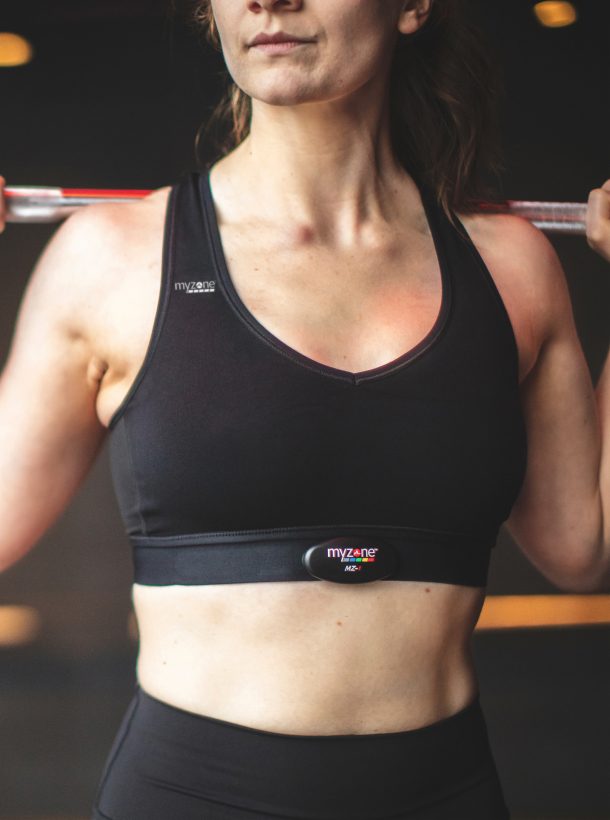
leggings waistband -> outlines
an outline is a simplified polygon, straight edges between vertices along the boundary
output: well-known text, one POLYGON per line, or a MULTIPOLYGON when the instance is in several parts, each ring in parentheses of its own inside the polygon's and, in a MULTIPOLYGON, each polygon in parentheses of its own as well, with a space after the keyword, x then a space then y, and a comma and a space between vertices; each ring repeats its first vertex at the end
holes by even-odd
POLYGON ((455 714, 419 728, 395 732, 348 735, 294 735, 263 730, 180 709, 155 698, 137 686, 107 764, 98 793, 97 810, 111 820, 158 820, 179 817, 183 820, 289 820, 412 820, 505 820, 508 816, 491 751, 478 694, 468 705, 455 714))

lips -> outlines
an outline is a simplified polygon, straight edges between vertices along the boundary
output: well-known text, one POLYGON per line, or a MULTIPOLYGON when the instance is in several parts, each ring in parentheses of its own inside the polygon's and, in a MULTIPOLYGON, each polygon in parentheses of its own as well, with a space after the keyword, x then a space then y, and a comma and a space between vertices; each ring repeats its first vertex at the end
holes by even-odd
POLYGON ((290 34, 282 32, 278 32, 274 34, 270 34, 260 33, 251 41, 249 45, 252 46, 264 44, 273 44, 291 42, 308 42, 308 41, 290 34))

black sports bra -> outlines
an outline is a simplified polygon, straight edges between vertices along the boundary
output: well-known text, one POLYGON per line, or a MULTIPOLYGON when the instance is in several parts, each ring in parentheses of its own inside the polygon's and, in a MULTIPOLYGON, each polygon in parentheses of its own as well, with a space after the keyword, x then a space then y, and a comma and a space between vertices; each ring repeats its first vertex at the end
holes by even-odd
POLYGON ((518 352, 510 319, 491 275, 459 220, 455 228, 425 186, 419 189, 438 256, 442 280, 442 304, 433 327, 417 345, 389 363, 356 373, 321 364, 287 345, 265 328, 240 300, 227 269, 207 170, 184 173, 169 195, 164 236, 161 288, 146 357, 131 387, 110 421, 110 459, 115 492, 133 551, 135 583, 151 585, 227 583, 317 579, 355 583, 376 579, 433 581, 471 586, 486 586, 490 552, 520 490, 526 467, 527 441, 518 388, 518 352))

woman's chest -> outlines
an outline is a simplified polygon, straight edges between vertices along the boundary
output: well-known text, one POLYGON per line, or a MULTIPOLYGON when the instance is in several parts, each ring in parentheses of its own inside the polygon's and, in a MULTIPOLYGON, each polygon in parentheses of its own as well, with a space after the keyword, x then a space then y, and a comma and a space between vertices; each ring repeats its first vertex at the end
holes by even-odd
MULTIPOLYGON (((412 231, 397 240, 370 244, 359 249, 341 250, 311 246, 272 232, 257 237, 250 231, 226 229, 222 233, 226 277, 243 314, 261 326, 270 337, 301 355, 328 367, 356 373, 386 365, 416 347, 432 330, 439 317, 444 297, 441 265, 431 234, 425 231, 412 231)), ((98 393, 98 416, 106 425, 132 387, 149 349, 160 298, 162 270, 158 239, 151 228, 150 254, 141 242, 140 253, 128 269, 122 289, 105 297, 105 310, 100 311, 96 333, 100 348, 100 356, 108 365, 98 393)), ((518 349, 520 382, 532 367, 540 344, 516 289, 497 254, 492 255, 479 247, 508 313, 518 349)))
POLYGON ((219 266, 230 294, 246 320, 253 319, 273 337, 298 353, 325 366, 356 373, 385 365, 415 346, 430 331, 439 314, 443 297, 443 281, 431 236, 413 232, 399 239, 364 242, 357 248, 343 249, 320 246, 289 235, 270 231, 259 241, 251 231, 225 228, 222 235, 223 251, 219 266))

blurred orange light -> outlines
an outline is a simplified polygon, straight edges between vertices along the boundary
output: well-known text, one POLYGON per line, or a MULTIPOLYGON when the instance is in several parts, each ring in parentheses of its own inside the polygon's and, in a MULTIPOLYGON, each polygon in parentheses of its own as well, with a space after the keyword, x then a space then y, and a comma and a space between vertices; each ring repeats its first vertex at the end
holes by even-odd
POLYGON ((476 626, 476 630, 533 627, 589 625, 596 624, 610 624, 610 595, 602 594, 561 594, 557 595, 529 595, 487 596, 476 626))
POLYGON ((0 607, 0 648, 17 646, 29 643, 37 637, 40 631, 41 624, 39 612, 33 607, 21 605, 5 605, 0 607))
POLYGON ((29 63, 33 57, 33 47, 27 40, 18 34, 7 32, 0 32, 0 67, 11 67, 23 65, 29 63))
POLYGON ((539 22, 546 27, 562 27, 570 25, 576 22, 578 16, 575 6, 570 2, 556 2, 549 0, 542 2, 537 2, 534 6, 534 12, 539 22))

